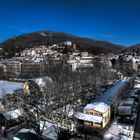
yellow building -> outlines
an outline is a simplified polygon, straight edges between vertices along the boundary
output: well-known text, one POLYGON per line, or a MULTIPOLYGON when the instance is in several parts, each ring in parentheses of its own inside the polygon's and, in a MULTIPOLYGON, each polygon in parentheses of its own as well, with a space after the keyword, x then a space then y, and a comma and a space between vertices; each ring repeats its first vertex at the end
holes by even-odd
POLYGON ((24 93, 29 94, 30 94, 29 86, 29 82, 27 81, 26 81, 23 86, 23 89, 24 93))
POLYGON ((83 113, 77 112, 75 115, 76 118, 80 120, 83 120, 83 124, 86 126, 97 128, 100 128, 101 129, 105 127, 108 123, 110 119, 110 107, 104 103, 102 102, 94 102, 96 103, 91 103, 86 105, 84 108, 83 113))
POLYGON ((111 115, 110 110, 110 106, 109 106, 102 102, 94 102, 96 103, 91 103, 86 105, 83 112, 86 114, 89 114, 95 116, 101 117, 102 119, 100 123, 99 122, 95 122, 85 121, 84 122, 85 125, 92 126, 98 128, 104 128, 108 123, 110 119, 110 113, 111 115))

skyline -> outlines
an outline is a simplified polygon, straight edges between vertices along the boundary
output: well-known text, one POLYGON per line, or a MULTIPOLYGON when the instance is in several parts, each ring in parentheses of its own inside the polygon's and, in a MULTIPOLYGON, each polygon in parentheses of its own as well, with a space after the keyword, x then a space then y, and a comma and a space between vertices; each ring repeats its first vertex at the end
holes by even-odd
POLYGON ((112 43, 126 46, 130 46, 135 44, 140 43, 139 36, 140 38, 140 14, 139 16, 140 10, 140 0, 113 0, 115 1, 107 0, 49 0, 0 0, 0 15, 1 19, 0 26, 0 43, 15 36, 28 33, 45 30, 62 32, 88 38, 105 41, 108 41, 112 43))

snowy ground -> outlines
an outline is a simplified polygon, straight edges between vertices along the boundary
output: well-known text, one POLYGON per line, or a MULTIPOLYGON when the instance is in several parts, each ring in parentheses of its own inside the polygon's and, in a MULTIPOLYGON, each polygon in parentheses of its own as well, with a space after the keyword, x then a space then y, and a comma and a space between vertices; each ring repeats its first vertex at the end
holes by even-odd
POLYGON ((23 83, 13 82, 6 81, 0 80, 0 97, 1 97, 6 94, 11 94, 15 92, 15 90, 19 90, 23 89, 23 83))
POLYGON ((104 134, 103 139, 106 140, 113 140, 111 139, 116 140, 133 140, 134 128, 134 126, 125 124, 120 124, 115 121, 114 121, 104 134))

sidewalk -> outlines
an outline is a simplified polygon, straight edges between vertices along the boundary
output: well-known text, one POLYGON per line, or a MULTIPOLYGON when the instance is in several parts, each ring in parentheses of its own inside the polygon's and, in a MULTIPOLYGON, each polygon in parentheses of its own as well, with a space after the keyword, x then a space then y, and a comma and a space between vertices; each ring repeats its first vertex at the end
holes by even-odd
MULTIPOLYGON (((138 111, 138 112, 135 124, 135 127, 134 132, 135 130, 133 140, 140 140, 140 105, 138 111)), ((139 104, 140 104, 140 103, 139 102, 139 104)))

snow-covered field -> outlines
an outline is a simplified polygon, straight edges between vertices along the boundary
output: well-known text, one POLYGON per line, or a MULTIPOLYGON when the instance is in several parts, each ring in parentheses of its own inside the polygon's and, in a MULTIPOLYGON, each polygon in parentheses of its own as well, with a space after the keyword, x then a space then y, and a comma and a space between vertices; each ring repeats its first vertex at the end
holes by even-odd
POLYGON ((7 94, 11 94, 15 92, 15 90, 18 90, 23 89, 23 83, 13 82, 0 80, 0 97, 2 97, 2 96, 7 94))

